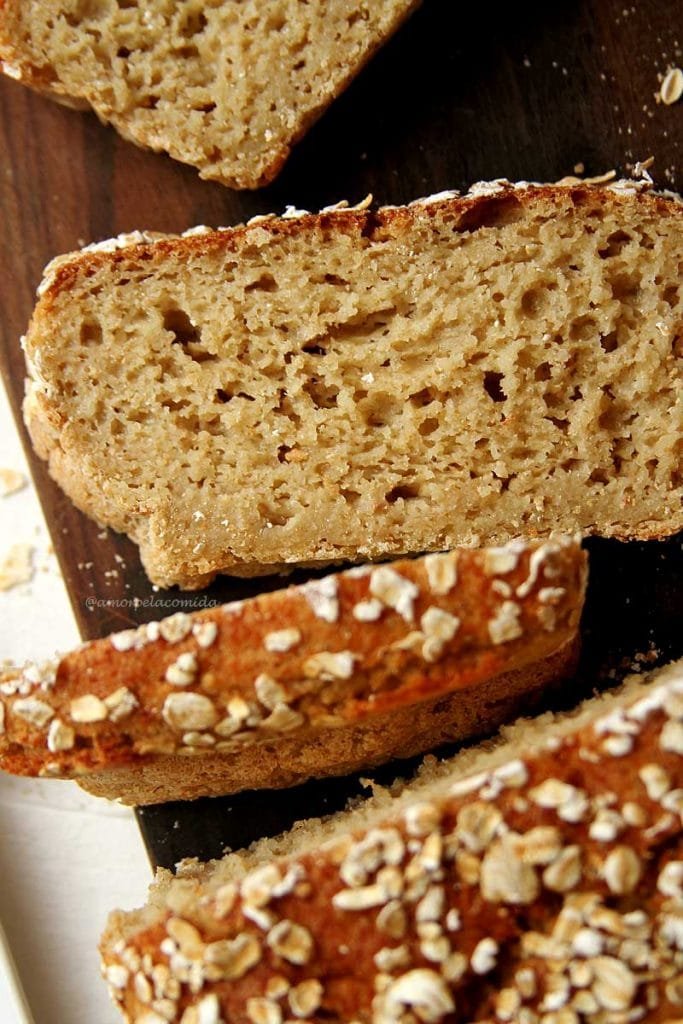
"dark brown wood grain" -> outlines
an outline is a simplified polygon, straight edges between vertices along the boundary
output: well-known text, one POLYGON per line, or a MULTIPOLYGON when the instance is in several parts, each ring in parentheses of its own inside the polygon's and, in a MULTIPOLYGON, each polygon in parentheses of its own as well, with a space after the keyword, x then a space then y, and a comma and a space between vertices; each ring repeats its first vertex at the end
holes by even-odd
MULTIPOLYGON (((55 254, 134 228, 179 232, 196 223, 234 224, 257 213, 282 210, 287 203, 313 210, 346 197, 353 202, 372 192, 379 203, 399 203, 446 188, 463 188, 477 179, 556 180, 583 163, 586 174, 628 170, 635 160, 655 156, 653 173, 659 186, 679 189, 683 184, 683 102, 671 107, 655 104, 659 73, 683 59, 683 0, 648 0, 629 6, 621 0, 465 5, 448 0, 428 0, 297 147, 280 178, 269 189, 242 194, 200 181, 195 171, 125 142, 93 116, 58 106, 3 78, 0 88, 0 360, 18 422, 24 372, 19 340, 27 325, 43 265, 55 254)), ((74 509, 29 451, 32 469, 82 635, 90 638, 179 609, 283 585, 284 580, 224 581, 197 595, 154 592, 141 569, 136 548, 124 538, 100 529, 74 509)), ((681 608, 680 539, 666 545, 597 547, 601 604, 627 585, 643 604, 624 640, 623 617, 641 606, 625 603, 606 634, 596 617, 586 630, 603 641, 590 670, 603 673, 645 642, 659 644, 660 654, 683 654, 673 617, 681 608)), ((145 812, 143 818, 153 857, 167 863, 183 854, 214 852, 237 839, 226 808, 233 807, 240 840, 286 824, 287 816, 269 820, 273 807, 299 815, 312 806, 314 788, 288 800, 259 796, 257 814, 246 815, 238 802, 212 802, 145 812), (168 831, 177 818, 182 827, 168 831)), ((320 795, 327 807, 331 787, 320 795)))

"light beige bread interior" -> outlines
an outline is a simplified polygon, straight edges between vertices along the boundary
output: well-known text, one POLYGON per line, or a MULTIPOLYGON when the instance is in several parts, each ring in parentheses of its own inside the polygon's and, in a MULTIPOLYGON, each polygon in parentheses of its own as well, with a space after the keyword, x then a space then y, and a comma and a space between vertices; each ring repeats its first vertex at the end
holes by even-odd
POLYGON ((160 0, 132 3, 109 0, 4 0, 0 7, 0 67, 7 75, 70 105, 92 107, 99 117, 138 145, 165 151, 178 160, 198 167, 201 176, 238 188, 257 188, 275 178, 294 144, 414 8, 418 0, 330 0, 307 3, 299 0, 190 0, 181 4, 160 0))
POLYGON ((60 259, 50 267, 25 342, 30 381, 24 415, 35 446, 53 475, 81 509, 137 540, 150 579, 164 585, 201 586, 220 571, 245 576, 314 563, 381 558, 472 543, 497 543, 517 534, 544 535, 554 529, 629 538, 663 537, 682 528, 681 405, 683 206, 677 199, 641 192, 635 184, 512 187, 501 183, 478 187, 469 197, 438 197, 402 208, 346 210, 258 222, 241 228, 149 242, 139 235, 60 259))
POLYGON ((0 768, 19 774, 75 778, 90 792, 129 803, 145 804, 268 787, 283 787, 315 776, 336 775, 425 751, 445 742, 489 733, 540 697, 551 683, 570 675, 575 663, 587 564, 578 540, 559 538, 545 542, 514 541, 503 547, 437 554, 384 566, 356 569, 300 586, 189 615, 183 613, 85 645, 52 667, 0 670, 0 768))
POLYGON ((161 870, 142 911, 112 913, 101 945, 103 973, 127 1021, 216 1024, 220 1021, 306 1020, 388 1024, 423 1022, 514 1021, 523 1024, 678 1022, 683 1004, 683 662, 678 662, 640 678, 632 678, 617 692, 592 699, 576 713, 518 722, 493 748, 472 750, 444 764, 431 764, 397 796, 382 791, 352 812, 299 825, 290 833, 210 864, 182 862, 176 878, 161 870))

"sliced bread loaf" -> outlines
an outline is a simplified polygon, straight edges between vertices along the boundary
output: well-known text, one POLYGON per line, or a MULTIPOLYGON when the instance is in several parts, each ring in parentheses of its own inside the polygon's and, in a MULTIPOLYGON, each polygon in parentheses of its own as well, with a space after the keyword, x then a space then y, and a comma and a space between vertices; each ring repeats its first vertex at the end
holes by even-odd
POLYGON ((364 209, 260 220, 246 227, 155 241, 139 235, 59 259, 49 268, 25 342, 29 379, 24 415, 36 449, 79 508, 137 540, 149 577, 158 584, 200 587, 220 571, 249 576, 304 564, 388 557, 473 543, 498 543, 518 534, 545 535, 555 529, 629 538, 665 536, 683 528, 682 424, 683 203, 619 183, 611 186, 480 186, 467 198, 447 196, 374 213, 364 209))
POLYGON ((76 3, 72 0, 5 0, 0 6, 0 69, 9 76, 72 106, 92 107, 100 119, 115 126, 121 134, 140 145, 162 151, 199 169, 200 175, 237 188, 256 188, 274 179, 292 147, 420 0, 333 0, 309 2, 298 0, 213 0, 209 3, 198 0, 176 4, 155 0, 139 4, 112 0, 76 3))
POLYGON ((373 568, 367 567, 192 615, 181 614, 83 646, 51 667, 0 670, 0 768, 19 774, 74 777, 92 793, 142 805, 253 788, 285 786, 313 776, 335 775, 424 751, 444 741, 485 734, 516 715, 522 702, 573 669, 585 582, 585 558, 577 541, 559 539, 541 543, 511 542, 506 547, 452 552, 373 568))
POLYGON ((590 700, 577 714, 541 718, 513 726, 494 750, 473 751, 426 771, 394 798, 384 791, 353 812, 297 826, 292 833, 213 863, 183 862, 176 878, 161 870, 144 910, 112 914, 101 945, 103 974, 127 1021, 217 1024, 221 1021, 275 1022, 303 1018, 314 1021, 390 1024, 487 1021, 558 1024, 680 1021, 683 998, 683 663, 677 662, 646 679, 630 679, 619 692, 590 700))

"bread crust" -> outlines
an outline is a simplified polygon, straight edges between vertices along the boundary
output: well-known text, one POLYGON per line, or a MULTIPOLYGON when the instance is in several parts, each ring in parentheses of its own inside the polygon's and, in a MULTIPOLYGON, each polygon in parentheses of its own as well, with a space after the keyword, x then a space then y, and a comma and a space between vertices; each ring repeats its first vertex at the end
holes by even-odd
POLYGON ((683 968, 680 928, 683 911, 683 662, 629 682, 620 692, 591 700, 577 713, 516 725, 497 749, 469 756, 476 770, 460 769, 458 757, 406 787, 397 799, 381 793, 369 805, 324 821, 303 823, 291 833, 206 866, 192 860, 180 864, 177 878, 162 870, 142 911, 112 913, 101 944, 102 968, 114 1000, 131 1024, 145 1021, 155 998, 167 1000, 169 1019, 178 1021, 279 1019, 306 1002, 309 1020, 393 1024, 411 1016, 430 1021, 542 1020, 544 1014, 561 1013, 591 1024, 630 1018, 659 1023, 679 1019, 683 968))
POLYGON ((231 227, 180 235, 152 233, 144 241, 144 231, 118 237, 116 246, 102 243, 58 257, 47 266, 39 289, 40 301, 34 313, 35 320, 48 315, 50 306, 61 292, 71 289, 78 281, 89 277, 104 265, 116 266, 132 258, 158 265, 171 255, 188 258, 212 250, 237 254, 263 231, 273 237, 296 236, 316 228, 372 239, 399 234, 415 217, 434 218, 445 208, 453 215, 455 231, 472 231, 506 207, 511 201, 531 205, 546 201, 551 207, 569 196, 576 205, 592 202, 606 209, 635 202, 651 210, 654 215, 668 215, 683 218, 683 201, 679 195, 651 190, 645 181, 615 181, 602 185, 574 179, 567 183, 515 183, 502 179, 473 185, 469 192, 461 195, 454 190, 416 200, 406 206, 386 206, 374 209, 364 202, 353 208, 344 204, 316 213, 302 211, 289 215, 256 216, 249 222, 231 227))
MULTIPOLYGON (((542 211, 548 218, 566 202, 609 212, 642 209, 650 217, 666 216, 679 222, 683 205, 671 198, 640 190, 638 183, 601 186, 582 184, 513 187, 508 183, 495 183, 462 197, 450 195, 400 208, 337 210, 288 218, 257 218, 257 222, 235 228, 183 237, 149 238, 137 232, 134 245, 128 237, 104 246, 110 251, 88 251, 59 258, 48 268, 27 337, 26 348, 30 379, 24 411, 26 423, 38 453, 49 462, 50 472, 77 505, 97 520, 129 534, 140 545, 143 562, 152 580, 163 585, 177 584, 189 589, 206 585, 218 571, 244 576, 291 569, 295 564, 322 565, 362 557, 395 557, 413 548, 409 539, 398 537, 384 546, 379 538, 369 538, 367 549, 359 554, 357 545, 311 543, 311 551, 289 551, 286 543, 267 560, 245 542, 239 552, 234 538, 224 537, 221 551, 212 540, 211 549, 197 552, 177 525, 180 509, 164 503, 148 492, 143 502, 129 494, 125 506, 112 491, 112 480, 106 477, 69 421, 61 399, 50 392, 54 384, 43 378, 40 366, 42 341, 51 337, 51 325, 61 305, 96 273, 122 273, 124 267, 143 264, 153 272, 173 257, 182 263, 211 253, 237 258, 268 241, 294 239, 314 232, 333 237, 348 237, 354 245, 398 238, 412 224, 428 224, 446 215, 457 232, 475 232, 481 224, 491 223, 516 206, 542 211)), ((662 538, 683 528, 683 512, 678 511, 674 492, 663 495, 667 515, 642 514, 639 518, 615 514, 609 526, 585 529, 624 539, 662 538)), ((477 523, 451 524, 454 537, 442 547, 462 542, 477 532, 477 523)), ((544 533, 543 521, 531 519, 524 529, 544 533)))
POLYGON ((524 712, 546 705, 550 688, 573 675, 580 647, 578 635, 548 656, 512 670, 486 676, 479 681, 415 703, 398 704, 391 710, 366 715, 342 728, 318 728, 258 745, 258 756, 228 758, 208 753, 191 759, 181 755, 150 756, 131 764, 77 778, 79 786, 94 795, 138 806, 180 799, 187 800, 245 790, 276 789, 297 785, 313 777, 339 776, 385 764, 389 760, 407 758, 444 744, 485 736, 524 712))
POLYGON ((0 677, 0 767, 12 773, 76 778, 92 792, 133 803, 150 803, 269 786, 285 786, 309 777, 336 774, 421 751, 442 742, 488 731, 519 711, 520 701, 572 669, 586 581, 586 559, 577 541, 562 538, 546 542, 514 542, 500 549, 467 550, 358 570, 191 615, 182 614, 82 646, 50 669, 5 670, 0 677))

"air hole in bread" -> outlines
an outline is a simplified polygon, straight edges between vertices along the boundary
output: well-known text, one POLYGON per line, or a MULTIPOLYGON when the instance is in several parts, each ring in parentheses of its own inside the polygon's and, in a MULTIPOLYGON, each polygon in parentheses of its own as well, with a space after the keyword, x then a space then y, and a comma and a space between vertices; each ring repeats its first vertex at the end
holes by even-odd
POLYGON ((502 382, 504 378, 504 374, 496 371, 486 371, 484 375, 483 385, 484 389, 491 399, 497 403, 504 402, 507 398, 502 386, 502 382))
POLYGON ((173 344, 178 343, 184 345, 195 342, 200 341, 200 332, 186 312, 177 308, 171 308, 164 313, 163 318, 163 327, 173 335, 173 344))
POLYGON ((82 345, 100 344, 103 339, 103 334, 101 326, 98 321, 86 321, 82 323, 80 331, 80 341, 82 345))
POLYGON ((378 392, 365 400, 361 407, 367 424, 374 427, 385 427, 401 414, 402 407, 396 399, 388 394, 378 392))
POLYGON ((404 500, 408 500, 416 498, 420 496, 420 487, 416 484, 401 484, 390 489, 385 495, 385 499, 388 503, 392 504, 396 502, 400 499, 404 500))
POLYGON ((428 436, 436 432, 439 427, 439 421, 437 417, 428 417, 419 424, 418 430, 419 434, 424 437, 428 436))
POLYGON ((320 409, 328 409, 337 406, 337 397, 339 393, 339 388, 332 385, 328 385, 323 381, 312 378, 303 385, 303 391, 308 394, 315 406, 320 409))
POLYGON ((245 292, 259 291, 268 292, 274 292, 278 290, 278 285, 272 274, 268 273, 262 273, 258 279, 252 282, 245 287, 245 292))
POLYGON ((599 256, 603 259, 612 258, 619 255, 622 251, 632 240, 631 235, 622 230, 617 230, 607 237, 606 244, 598 249, 599 256))
POLYGON ((612 352, 616 350, 618 346, 618 332, 615 330, 600 335, 600 345, 605 352, 612 352))
POLYGON ((513 195, 504 195, 502 196, 494 196, 480 203, 472 205, 460 218, 453 230, 462 233, 479 231, 484 228, 495 228, 514 223, 522 219, 523 211, 519 199, 513 195))
POLYGON ((575 341, 588 341, 595 337, 597 325, 594 318, 588 315, 584 315, 575 319, 571 325, 569 333, 570 340, 575 341))
POLYGON ((176 56, 184 59, 185 60, 190 60, 199 57, 199 52, 196 46, 191 44, 180 47, 176 52, 176 56))
POLYGON ((289 516, 275 507, 271 504, 259 503, 257 508, 260 515, 267 525, 267 527, 273 527, 284 526, 289 520, 289 516))
POLYGON ((492 474, 493 478, 500 482, 500 493, 506 492, 509 488, 511 482, 514 478, 514 474, 506 476, 500 476, 494 471, 492 474))
POLYGON ((409 396, 409 401, 417 407, 423 407, 429 405, 436 399, 438 394, 434 388, 426 387, 417 392, 414 393, 409 396))
POLYGON ((637 300, 640 292, 640 280, 637 274, 631 274, 623 273, 615 276, 610 283, 613 297, 619 301, 626 302, 637 300))
POLYGON ((678 285, 669 285, 662 291, 662 298, 669 306, 673 308, 677 305, 679 297, 678 285))
POLYGON ((182 34, 188 39, 203 32, 207 25, 207 19, 203 11, 190 11, 186 17, 181 29, 182 34))
POLYGON ((219 358, 215 353, 210 351, 201 344, 202 337, 200 328, 193 323, 189 315, 180 308, 171 308, 163 314, 163 328, 173 336, 172 344, 181 346, 183 352, 196 363, 215 362, 219 358))
POLYGON ((550 422, 558 429, 562 431, 563 433, 567 433, 569 428, 569 420, 551 416, 546 418, 550 422))
POLYGON ((538 317, 542 312, 549 300, 549 294, 557 290, 557 283, 552 282, 543 282, 525 291, 522 296, 520 304, 522 315, 529 317, 538 317))
POLYGON ((596 483, 604 486, 608 484, 610 477, 606 470, 600 467, 591 471, 589 478, 590 483, 596 483))

